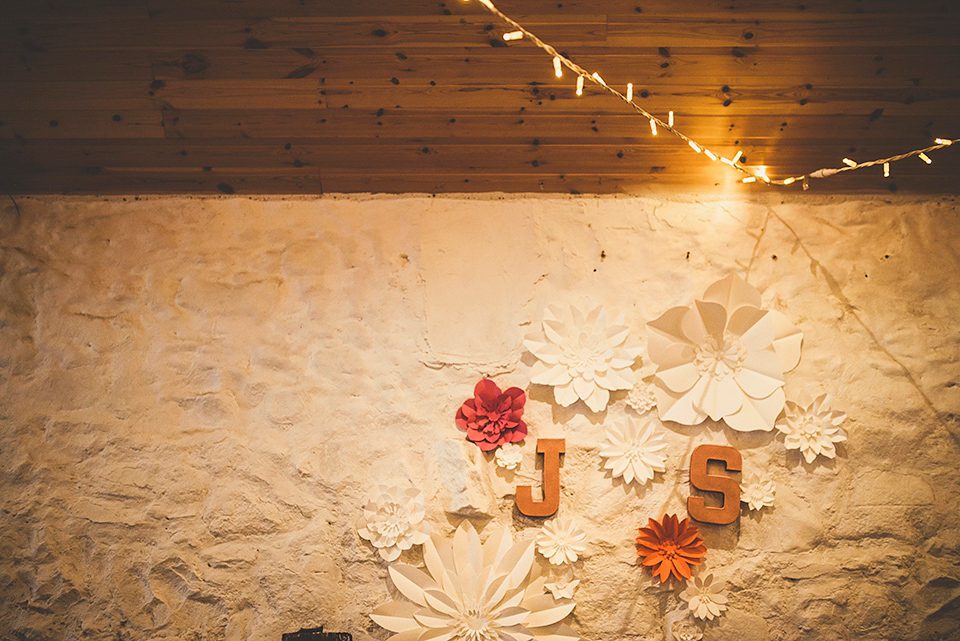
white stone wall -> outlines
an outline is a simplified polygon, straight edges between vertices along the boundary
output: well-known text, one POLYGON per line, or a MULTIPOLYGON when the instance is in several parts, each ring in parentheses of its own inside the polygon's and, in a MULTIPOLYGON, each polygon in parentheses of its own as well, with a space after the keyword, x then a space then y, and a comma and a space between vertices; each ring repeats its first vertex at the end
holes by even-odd
POLYGON ((533 458, 537 437, 566 437, 560 514, 577 517, 589 536, 571 623, 587 641, 663 639, 665 619, 678 605, 677 588, 655 584, 636 562, 634 531, 650 517, 685 510, 690 452, 700 442, 730 443, 743 453, 745 469, 767 470, 778 486, 774 509, 743 515, 735 525, 703 528, 709 568, 730 582, 731 610, 704 639, 956 639, 960 633, 960 456, 960 204, 956 199, 772 197, 707 201, 691 196, 666 198, 512 197, 327 197, 319 199, 25 198, 0 208, 0 639, 265 639, 319 624, 362 640, 389 636, 365 615, 390 597, 385 562, 355 533, 362 500, 378 482, 422 488, 432 530, 448 535, 466 515, 484 532, 503 522, 530 536, 538 523, 514 513, 513 487, 538 480, 533 458), (773 433, 737 434, 709 422, 698 429, 668 425, 668 469, 645 490, 630 488, 604 474, 598 454, 604 423, 626 415, 622 392, 603 414, 553 405, 550 389, 528 385, 531 360, 521 341, 548 303, 601 304, 623 312, 635 332, 670 306, 686 304, 730 270, 745 274, 770 307, 785 312, 805 333, 803 360, 787 380, 788 399, 801 389, 833 392, 849 435, 836 460, 808 466, 773 433), (454 426, 454 413, 482 376, 528 389, 529 433, 519 474, 499 472, 454 426))

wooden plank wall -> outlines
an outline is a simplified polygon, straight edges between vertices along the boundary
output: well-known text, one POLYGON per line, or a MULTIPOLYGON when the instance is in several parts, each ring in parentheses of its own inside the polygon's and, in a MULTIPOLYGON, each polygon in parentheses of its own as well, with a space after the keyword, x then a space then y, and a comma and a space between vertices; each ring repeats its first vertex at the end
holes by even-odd
MULTIPOLYGON (((0 4, 0 189, 8 193, 190 193, 457 192, 464 191, 636 193, 652 186, 692 190, 766 189, 738 186, 735 173, 695 154, 671 136, 650 137, 648 124, 616 100, 589 87, 577 98, 571 76, 555 79, 548 56, 526 42, 503 43, 504 27, 476 2, 449 0, 3 0, 0 4)), ((679 128, 721 154, 744 150, 748 164, 764 164, 775 177, 839 164, 842 156, 865 160, 929 145, 934 137, 960 138, 960 1, 939 0, 497 0, 499 7, 588 69, 595 69, 613 86, 633 82, 639 105, 657 114, 675 111, 679 128)), ((938 150, 930 167, 915 159, 896 164, 889 180, 876 168, 813 183, 815 192, 957 192, 960 149, 938 150)))

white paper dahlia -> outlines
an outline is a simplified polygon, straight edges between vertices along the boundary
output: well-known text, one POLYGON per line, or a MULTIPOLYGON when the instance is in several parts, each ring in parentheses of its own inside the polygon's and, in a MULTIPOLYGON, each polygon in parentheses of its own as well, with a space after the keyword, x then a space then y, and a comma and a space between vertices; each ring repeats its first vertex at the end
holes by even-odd
POLYGON ((451 542, 434 535, 424 544, 424 556, 427 572, 406 564, 396 563, 388 567, 391 580, 404 599, 384 603, 370 614, 373 621, 395 634, 389 639, 397 641, 579 641, 579 636, 561 621, 574 609, 575 603, 569 599, 557 599, 545 591, 545 581, 534 564, 534 544, 531 539, 515 543, 507 527, 495 532, 481 545, 477 531, 466 521, 457 528, 451 542))
POLYGON ((558 517, 545 522, 536 538, 537 547, 541 554, 552 564, 557 565, 575 562, 586 549, 586 533, 578 527, 575 521, 558 517))
POLYGON ((741 494, 741 502, 746 503, 751 510, 759 510, 773 505, 775 496, 775 484, 768 478, 761 477, 758 475, 752 475, 746 479, 740 484, 741 494))
POLYGON ((680 597, 687 602, 689 611, 696 617, 702 619, 712 619, 718 616, 727 609, 728 598, 724 582, 714 581, 713 573, 703 577, 699 576, 694 577, 692 581, 688 581, 686 589, 680 593, 680 597))
POLYGON ((509 470, 516 470, 522 460, 522 449, 520 445, 513 443, 506 443, 497 449, 495 455, 495 462, 500 467, 509 470))
POLYGON ((401 552, 426 541, 429 534, 429 525, 423 521, 425 514, 423 492, 414 488, 403 490, 396 486, 390 487, 381 485, 363 508, 363 519, 358 528, 358 533, 362 538, 371 542, 378 550, 381 557, 387 561, 394 561, 400 556, 401 552))
POLYGON ((593 413, 601 411, 609 404, 610 391, 631 389, 636 383, 636 374, 631 368, 643 349, 628 342, 629 329, 624 325, 624 318, 622 314, 608 326, 606 313, 600 306, 585 315, 575 306, 565 310, 551 305, 545 310, 541 331, 528 334, 524 340, 525 346, 538 360, 532 368, 531 383, 554 386, 555 401, 566 408, 581 399, 593 413))
POLYGON ((611 471, 614 478, 622 476, 625 482, 629 484, 635 480, 639 485, 643 485, 653 478, 655 472, 665 472, 666 458, 663 452, 667 447, 655 417, 651 417, 638 423, 628 418, 620 424, 608 427, 605 432, 605 442, 599 456, 606 459, 604 467, 611 471))
POLYGON ((836 453, 835 443, 846 441, 846 432, 838 426, 846 419, 846 413, 830 410, 831 398, 828 394, 824 394, 811 401, 809 395, 803 394, 797 402, 787 401, 784 417, 776 425, 778 430, 785 435, 785 448, 800 450, 806 462, 811 464, 818 455, 835 459, 836 453))
POLYGON ((708 287, 701 301, 697 299, 692 307, 674 307, 649 324, 648 352, 658 367, 655 377, 657 404, 660 418, 686 425, 698 425, 707 418, 724 421, 732 428, 740 431, 771 430, 784 405, 784 373, 793 369, 799 362, 802 334, 779 312, 763 309, 759 292, 738 276, 732 274, 708 287))

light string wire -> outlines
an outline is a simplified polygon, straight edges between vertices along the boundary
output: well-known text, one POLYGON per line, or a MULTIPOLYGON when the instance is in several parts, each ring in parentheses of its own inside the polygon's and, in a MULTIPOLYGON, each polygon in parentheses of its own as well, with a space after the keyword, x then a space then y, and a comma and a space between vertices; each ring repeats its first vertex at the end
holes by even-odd
POLYGON ((844 158, 844 167, 822 168, 808 173, 775 180, 767 176, 765 166, 750 167, 738 162, 744 153, 739 150, 732 160, 718 155, 674 127, 674 115, 671 110, 667 123, 633 102, 633 83, 627 85, 627 96, 606 83, 598 73, 590 72, 563 55, 555 48, 542 40, 523 26, 499 10, 491 0, 477 0, 488 10, 516 30, 504 35, 505 41, 515 41, 525 37, 552 57, 557 77, 561 77, 561 65, 577 74, 577 96, 581 95, 584 79, 621 100, 649 121, 652 135, 657 135, 660 128, 682 140, 697 154, 702 153, 712 160, 721 162, 746 175, 741 182, 748 183, 761 182, 768 185, 788 186, 800 182, 804 190, 808 189, 810 178, 820 179, 846 172, 883 164, 885 178, 890 176, 890 163, 917 156, 927 164, 933 163, 926 153, 960 142, 960 138, 956 139, 936 138, 934 145, 884 158, 869 161, 857 162, 844 158))

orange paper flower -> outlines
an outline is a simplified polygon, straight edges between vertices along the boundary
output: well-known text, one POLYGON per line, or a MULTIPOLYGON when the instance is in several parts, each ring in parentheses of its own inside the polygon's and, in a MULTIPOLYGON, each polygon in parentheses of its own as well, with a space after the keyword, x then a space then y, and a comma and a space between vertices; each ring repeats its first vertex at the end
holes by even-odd
POLYGON ((636 540, 639 556, 643 557, 642 565, 651 569, 652 575, 660 577, 661 582, 665 583, 672 573, 677 580, 684 581, 692 576, 691 566, 699 565, 707 550, 699 536, 699 528, 689 523, 688 517, 678 522, 677 515, 664 515, 662 523, 650 518, 647 527, 639 527, 639 535, 636 540))

